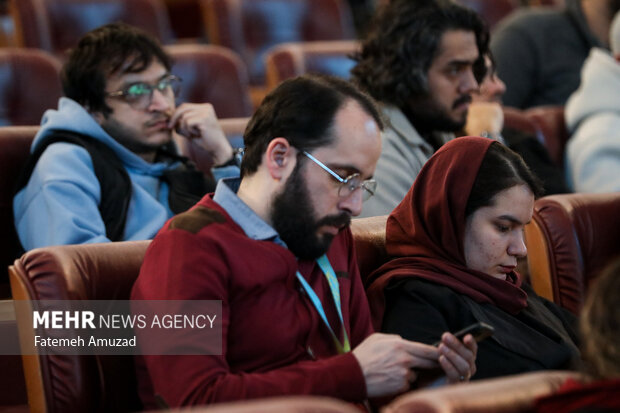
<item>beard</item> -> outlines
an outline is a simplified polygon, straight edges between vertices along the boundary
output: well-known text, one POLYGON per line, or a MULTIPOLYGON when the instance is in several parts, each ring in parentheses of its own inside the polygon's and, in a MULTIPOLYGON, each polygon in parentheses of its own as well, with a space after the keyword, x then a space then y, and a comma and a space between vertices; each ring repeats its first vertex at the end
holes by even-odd
POLYGON ((170 142, 172 138, 172 133, 168 132, 170 136, 165 143, 159 144, 152 144, 141 141, 136 135, 137 132, 120 123, 113 119, 107 118, 100 126, 116 141, 132 152, 139 155, 142 154, 146 154, 155 152, 162 146, 170 142))
POLYGON ((316 221, 315 214, 305 180, 301 172, 302 162, 298 162, 287 181, 282 192, 275 196, 272 206, 270 216, 274 228, 292 253, 299 259, 310 260, 316 259, 327 252, 334 238, 333 234, 324 234, 320 236, 316 231, 322 226, 329 226, 344 227, 349 225, 351 218, 349 214, 344 212, 337 215, 328 215, 316 221))
MULTIPOLYGON (((425 134, 437 131, 446 132, 457 132, 463 129, 466 123, 466 115, 463 120, 455 121, 432 97, 428 96, 426 98, 415 100, 411 103, 406 112, 411 122, 419 133, 425 134)), ((469 103, 473 100, 470 95, 463 95, 452 104, 452 109, 463 103, 469 103)))

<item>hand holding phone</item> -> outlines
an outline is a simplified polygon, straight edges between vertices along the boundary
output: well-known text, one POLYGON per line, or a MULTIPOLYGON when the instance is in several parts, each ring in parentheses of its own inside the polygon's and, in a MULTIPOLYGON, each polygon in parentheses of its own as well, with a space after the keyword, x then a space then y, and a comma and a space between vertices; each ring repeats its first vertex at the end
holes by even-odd
MULTIPOLYGON (((478 322, 468 326, 461 330, 460 330, 453 334, 456 338, 462 341, 467 334, 471 334, 476 342, 479 342, 491 336, 494 332, 494 328, 490 325, 483 322, 478 322)), ((434 343, 434 346, 438 346, 441 341, 437 341, 439 342, 434 343)))
MULTIPOLYGON (((467 347, 469 352, 460 352, 448 351, 448 353, 444 353, 445 358, 443 362, 450 361, 452 367, 441 366, 441 368, 430 370, 418 371, 418 383, 422 386, 434 385, 432 383, 445 383, 446 380, 451 383, 468 380, 476 372, 475 361, 475 345, 470 344, 468 345, 463 343, 464 337, 470 334, 477 343, 493 334, 494 328, 486 323, 478 322, 452 334, 462 343, 461 347, 467 347), (459 356, 463 359, 470 365, 468 371, 465 370, 461 361, 457 361, 459 356), (445 378, 441 377, 445 374, 445 378)), ((434 346, 439 347, 441 340, 434 343, 434 346)), ((455 351, 454 343, 451 339, 452 345, 448 344, 455 351)))

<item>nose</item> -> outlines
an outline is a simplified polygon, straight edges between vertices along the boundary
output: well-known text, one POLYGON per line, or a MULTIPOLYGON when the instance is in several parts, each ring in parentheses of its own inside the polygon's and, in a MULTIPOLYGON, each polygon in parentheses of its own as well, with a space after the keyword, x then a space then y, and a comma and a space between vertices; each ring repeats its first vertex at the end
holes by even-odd
POLYGON ((515 238, 511 242, 508 249, 508 255, 515 256, 519 258, 524 258, 527 254, 527 248, 526 246, 523 232, 519 231, 515 238))
POLYGON ((463 77, 459 85, 459 94, 471 94, 479 90, 479 85, 474 75, 472 67, 464 71, 463 77))
POLYGON ((155 88, 152 93, 151 101, 148 107, 149 111, 165 111, 169 109, 171 105, 170 97, 166 96, 163 92, 155 88))
POLYGON ((364 188, 359 187, 347 196, 341 199, 338 205, 339 209, 349 212, 353 216, 358 216, 362 212, 363 198, 363 194, 364 188))

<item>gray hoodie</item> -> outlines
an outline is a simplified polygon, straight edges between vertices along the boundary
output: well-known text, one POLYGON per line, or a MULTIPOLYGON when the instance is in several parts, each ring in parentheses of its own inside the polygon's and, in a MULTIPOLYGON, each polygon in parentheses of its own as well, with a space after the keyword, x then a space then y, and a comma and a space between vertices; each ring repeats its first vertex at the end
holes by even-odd
POLYGON ((605 49, 593 48, 583 67, 581 85, 570 98, 566 106, 565 114, 568 128, 572 135, 566 148, 566 169, 567 183, 575 192, 611 192, 620 191, 620 64, 605 49))

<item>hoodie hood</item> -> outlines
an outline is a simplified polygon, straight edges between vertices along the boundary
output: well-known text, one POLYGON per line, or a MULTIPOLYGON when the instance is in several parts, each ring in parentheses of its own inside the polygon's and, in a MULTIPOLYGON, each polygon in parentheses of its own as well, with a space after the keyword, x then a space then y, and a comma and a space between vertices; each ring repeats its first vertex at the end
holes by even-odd
POLYGON ((581 84, 569 99, 566 105, 566 123, 572 134, 579 124, 592 115, 598 115, 602 112, 620 112, 620 102, 620 65, 608 51, 598 48, 593 48, 583 67, 581 77, 581 84))
POLYGON ((57 130, 63 130, 82 134, 98 140, 104 143, 113 150, 128 170, 141 174, 155 176, 161 176, 165 170, 175 168, 177 163, 171 164, 162 162, 154 163, 149 163, 136 154, 132 152, 112 138, 81 105, 69 98, 63 97, 59 100, 58 110, 51 109, 46 111, 42 117, 41 128, 35 137, 31 148, 31 152, 40 143, 42 139, 51 134, 57 130))

